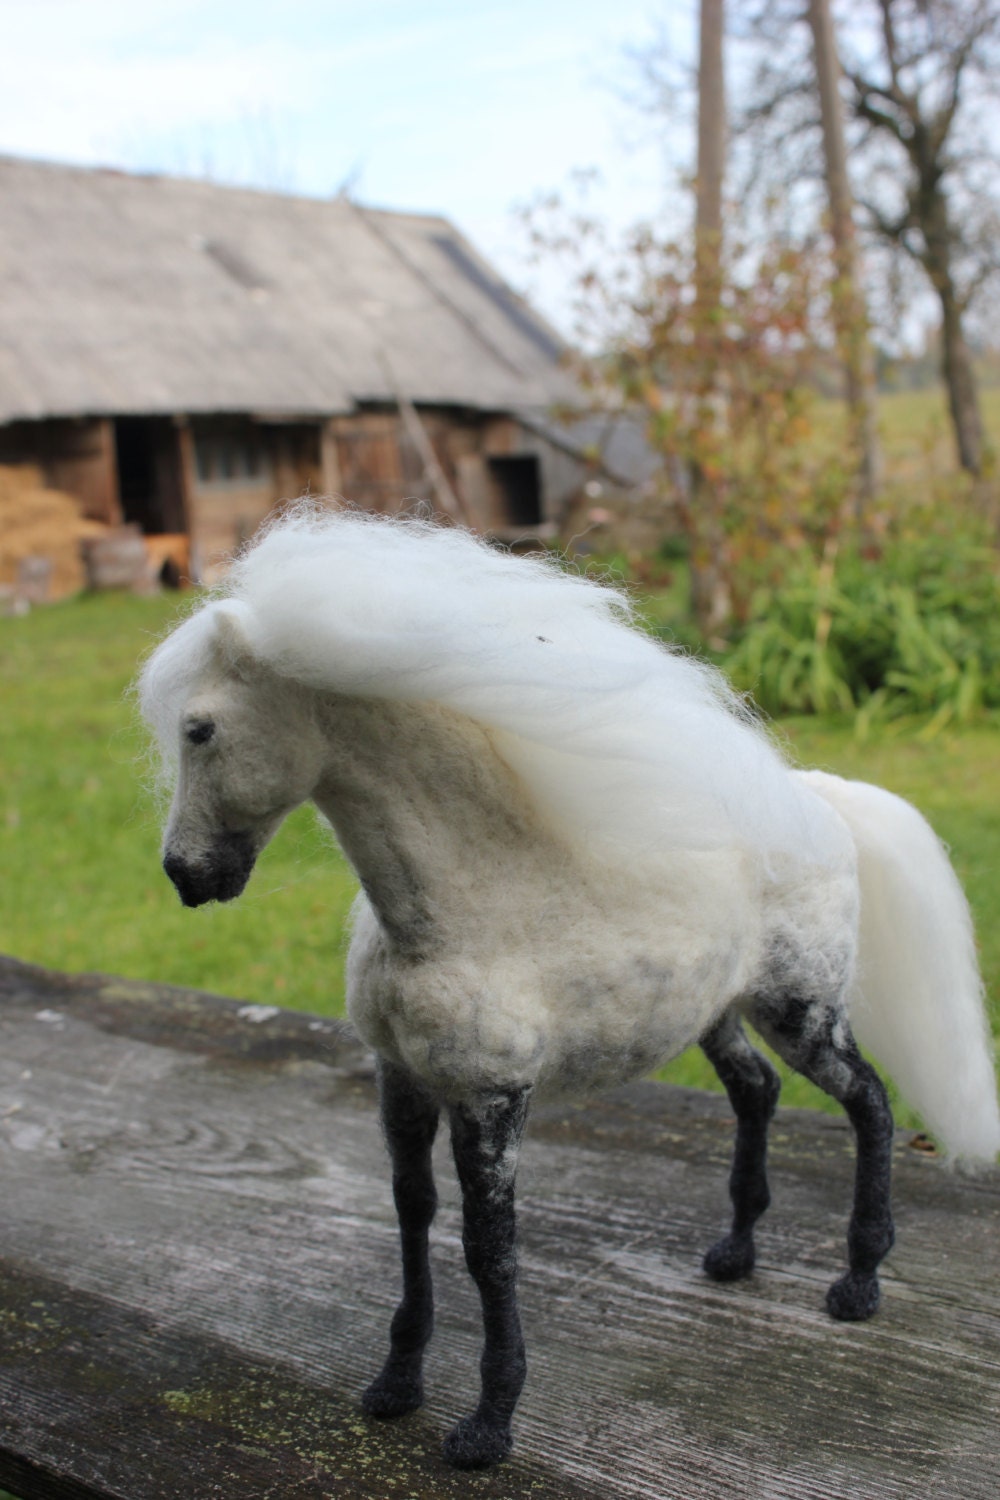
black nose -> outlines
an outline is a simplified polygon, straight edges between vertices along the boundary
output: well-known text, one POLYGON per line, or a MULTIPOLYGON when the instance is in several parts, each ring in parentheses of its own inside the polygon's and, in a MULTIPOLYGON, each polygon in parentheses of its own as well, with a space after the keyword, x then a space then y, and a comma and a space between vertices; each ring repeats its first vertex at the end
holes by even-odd
POLYGON ((163 859, 163 868, 177 890, 183 904, 189 907, 196 907, 213 900, 228 901, 239 895, 247 883, 255 862, 254 844, 249 834, 241 832, 228 832, 220 837, 212 847, 196 861, 189 862, 168 850, 163 859))
POLYGON ((163 860, 163 869, 177 890, 183 904, 189 907, 195 907, 210 899, 209 895, 200 894, 201 884, 197 876, 197 872, 190 867, 178 856, 168 853, 163 860))

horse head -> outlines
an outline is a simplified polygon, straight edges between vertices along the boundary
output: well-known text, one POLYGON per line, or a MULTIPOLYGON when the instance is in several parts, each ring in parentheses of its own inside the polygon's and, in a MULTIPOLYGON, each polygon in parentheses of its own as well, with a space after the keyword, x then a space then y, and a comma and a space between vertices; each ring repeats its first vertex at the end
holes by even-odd
POLYGON ((244 890, 258 856, 290 811, 311 796, 323 764, 323 742, 316 726, 308 692, 276 674, 259 659, 237 609, 221 605, 212 611, 211 636, 203 665, 194 678, 178 717, 179 754, 177 782, 163 840, 163 867, 187 907, 234 899, 244 890))

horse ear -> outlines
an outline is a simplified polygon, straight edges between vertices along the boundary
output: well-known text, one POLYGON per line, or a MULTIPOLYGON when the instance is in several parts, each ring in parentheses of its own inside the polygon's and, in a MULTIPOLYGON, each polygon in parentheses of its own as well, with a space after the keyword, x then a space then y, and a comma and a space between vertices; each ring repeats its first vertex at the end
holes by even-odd
POLYGON ((220 607, 215 613, 215 643, 217 651, 226 665, 239 675, 246 675, 253 669, 256 660, 252 645, 244 624, 236 611, 220 607))

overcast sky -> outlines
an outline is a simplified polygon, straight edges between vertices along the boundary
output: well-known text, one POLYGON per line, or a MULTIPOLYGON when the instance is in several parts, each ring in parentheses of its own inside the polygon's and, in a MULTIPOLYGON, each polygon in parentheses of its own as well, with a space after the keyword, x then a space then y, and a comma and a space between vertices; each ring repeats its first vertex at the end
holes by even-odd
POLYGON ((673 189, 652 125, 622 103, 619 92, 631 75, 625 54, 667 27, 680 56, 690 48, 692 0, 335 0, 0 0, 4 31, 0 57, 0 151, 62 161, 174 172, 325 196, 348 184, 354 196, 373 206, 440 212, 453 219, 516 284, 554 311, 553 286, 527 264, 524 237, 512 210, 538 192, 564 188, 574 169, 598 168, 603 184, 595 201, 619 225, 656 215, 673 189))

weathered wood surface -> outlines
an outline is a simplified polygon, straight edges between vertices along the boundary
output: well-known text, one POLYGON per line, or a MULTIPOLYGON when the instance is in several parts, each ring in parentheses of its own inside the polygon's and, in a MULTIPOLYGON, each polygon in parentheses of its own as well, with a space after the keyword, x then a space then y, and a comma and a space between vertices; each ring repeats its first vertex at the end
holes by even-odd
POLYGON ((835 1118, 779 1113, 771 1162, 775 1203, 761 1226, 758 1271, 748 1284, 719 1288, 700 1274, 700 1255, 725 1223, 730 1120, 724 1099, 648 1084, 587 1105, 535 1111, 521 1173, 522 1290, 531 1369, 516 1423, 517 1457, 488 1476, 457 1475, 440 1461, 440 1440, 474 1393, 479 1335, 475 1298, 462 1264, 453 1171, 440 1142, 442 1208, 433 1233, 438 1312, 424 1411, 393 1425, 365 1421, 356 1397, 381 1360, 398 1281, 395 1229, 368 1057, 339 1024, 121 980, 58 976, 3 960, 0 964, 0 1302, 0 1482, 28 1500, 115 1496, 127 1500, 365 1497, 706 1500, 835 1500, 839 1497, 995 1497, 1000 1446, 1000 1173, 964 1181, 897 1141, 897 1246, 885 1266, 883 1311, 868 1325, 834 1325, 822 1310, 824 1288, 841 1267, 852 1167, 850 1131, 835 1118))

